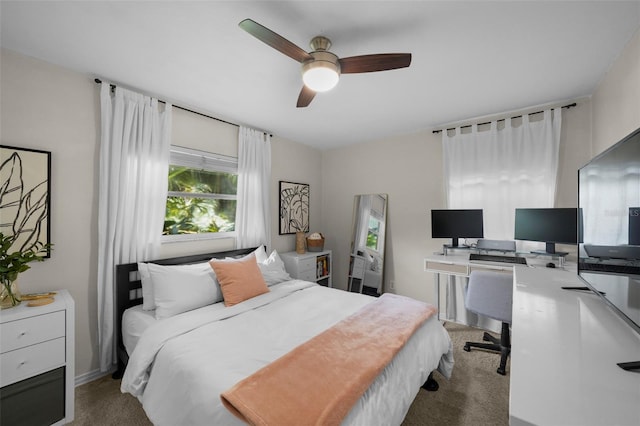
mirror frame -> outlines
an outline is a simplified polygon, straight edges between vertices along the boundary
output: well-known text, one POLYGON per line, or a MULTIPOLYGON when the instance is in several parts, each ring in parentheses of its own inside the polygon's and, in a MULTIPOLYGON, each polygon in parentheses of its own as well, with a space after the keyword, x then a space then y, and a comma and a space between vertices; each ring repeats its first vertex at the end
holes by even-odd
POLYGON ((359 194, 354 196, 354 204, 352 220, 352 230, 349 254, 350 252, 347 286, 348 291, 378 296, 384 292, 384 260, 385 256, 388 198, 388 194, 381 193, 377 194, 359 194))

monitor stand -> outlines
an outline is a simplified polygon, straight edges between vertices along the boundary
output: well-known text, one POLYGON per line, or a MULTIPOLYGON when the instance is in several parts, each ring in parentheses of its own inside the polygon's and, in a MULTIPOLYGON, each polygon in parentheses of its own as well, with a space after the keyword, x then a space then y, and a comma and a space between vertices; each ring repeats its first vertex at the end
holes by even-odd
POLYGON ((569 252, 556 252, 555 247, 555 243, 551 243, 547 242, 544 251, 541 250, 537 251, 532 251, 531 253, 535 254, 553 256, 557 256, 561 258, 567 256, 569 252))
POLYGON ((544 255, 551 256, 564 257, 568 255, 570 253, 566 252, 556 252, 552 253, 542 250, 534 250, 536 251, 531 251, 532 254, 544 255))
POLYGON ((627 362, 617 363, 618 366, 624 370, 629 371, 640 371, 640 361, 635 361, 631 362, 627 362))

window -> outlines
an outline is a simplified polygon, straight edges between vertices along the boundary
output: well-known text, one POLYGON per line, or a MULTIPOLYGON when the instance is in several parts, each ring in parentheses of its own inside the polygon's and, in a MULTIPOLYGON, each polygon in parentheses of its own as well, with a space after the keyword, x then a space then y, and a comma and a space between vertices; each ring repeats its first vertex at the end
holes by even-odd
POLYGON ((370 215, 369 220, 366 247, 373 250, 378 251, 378 243, 380 228, 380 220, 370 215))
POLYGON ((171 239, 183 239, 188 237, 205 238, 226 235, 235 231, 235 218, 237 198, 237 158, 220 155, 176 146, 171 146, 168 179, 168 192, 163 235, 176 236, 171 239))

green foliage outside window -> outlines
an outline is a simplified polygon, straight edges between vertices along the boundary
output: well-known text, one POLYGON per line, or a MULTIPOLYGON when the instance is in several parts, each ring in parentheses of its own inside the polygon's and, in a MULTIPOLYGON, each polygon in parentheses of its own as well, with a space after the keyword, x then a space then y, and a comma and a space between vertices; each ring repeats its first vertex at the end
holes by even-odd
POLYGON ((380 229, 380 221, 370 216, 367 237, 366 246, 369 248, 378 251, 378 237, 380 229))
POLYGON ((191 167, 170 165, 169 170, 169 195, 167 199, 165 219, 163 235, 230 232, 235 230, 237 175, 230 173, 196 169, 191 167))

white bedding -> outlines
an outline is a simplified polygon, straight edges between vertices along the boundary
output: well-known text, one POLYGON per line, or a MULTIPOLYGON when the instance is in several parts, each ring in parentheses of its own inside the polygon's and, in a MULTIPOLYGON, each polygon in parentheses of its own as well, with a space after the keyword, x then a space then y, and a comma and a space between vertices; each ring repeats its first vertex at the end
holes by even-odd
POLYGON ((143 310, 143 305, 136 305, 136 306, 129 308, 123 313, 122 324, 122 329, 123 341, 127 354, 131 355, 138 341, 145 330, 150 326, 158 321, 155 317, 154 311, 143 310))
MULTIPOLYGON (((231 307, 218 303, 156 322, 142 335, 132 353, 122 381, 121 390, 137 396, 151 421, 157 425, 240 425, 244 424, 222 406, 220 394, 241 380, 362 307, 374 299, 369 296, 328 288, 304 281, 292 280, 271 287, 271 291, 231 307)), ((445 377, 449 377, 453 366, 451 342, 446 332, 435 316, 426 321, 360 399, 342 424, 377 425, 389 425, 400 424, 419 389, 433 369, 438 369, 445 377)))

